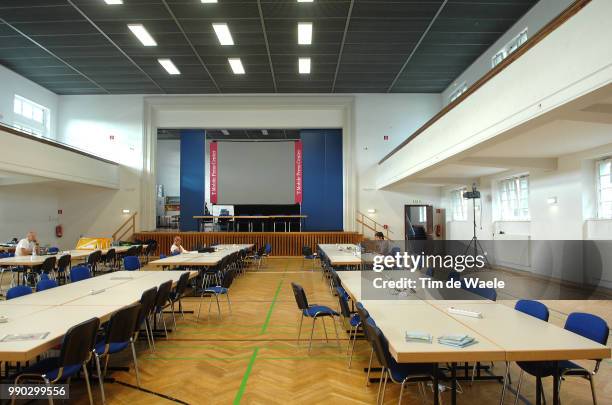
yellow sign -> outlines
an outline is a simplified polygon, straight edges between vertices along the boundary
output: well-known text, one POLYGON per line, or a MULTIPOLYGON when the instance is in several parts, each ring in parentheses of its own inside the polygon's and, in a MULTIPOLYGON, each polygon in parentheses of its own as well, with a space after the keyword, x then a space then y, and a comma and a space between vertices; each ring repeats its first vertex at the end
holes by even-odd
POLYGON ((107 249, 111 247, 112 243, 112 238, 85 238, 83 237, 78 240, 76 248, 78 250, 88 250, 107 249))

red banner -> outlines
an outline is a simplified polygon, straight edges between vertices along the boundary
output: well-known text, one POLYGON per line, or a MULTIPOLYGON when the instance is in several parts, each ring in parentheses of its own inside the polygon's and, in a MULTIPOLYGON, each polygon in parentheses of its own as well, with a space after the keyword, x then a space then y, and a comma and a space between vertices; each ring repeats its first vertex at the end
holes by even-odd
POLYGON ((294 197, 295 203, 301 204, 303 195, 303 185, 302 181, 303 175, 302 170, 303 156, 302 141, 296 141, 294 145, 295 169, 295 188, 294 197))
POLYGON ((218 199, 218 146, 217 142, 210 142, 210 200, 212 204, 216 204, 218 199))

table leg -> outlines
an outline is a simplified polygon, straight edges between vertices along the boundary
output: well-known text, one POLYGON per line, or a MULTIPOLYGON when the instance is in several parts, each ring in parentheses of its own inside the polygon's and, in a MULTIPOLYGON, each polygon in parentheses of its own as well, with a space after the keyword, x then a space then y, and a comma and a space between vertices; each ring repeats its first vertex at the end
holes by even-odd
POLYGON ((560 405, 559 378, 559 372, 558 361, 554 361, 554 366, 553 379, 554 377, 553 386, 553 405, 560 405))
POLYGON ((536 405, 542 405, 541 402, 541 379, 542 378, 538 377, 536 379, 536 405))
POLYGON ((433 366, 433 404, 435 405, 439 405, 439 398, 438 391, 439 387, 438 374, 438 363, 434 363, 433 366))
POLYGON ((455 363, 451 363, 451 403, 452 405, 456 405, 457 401, 456 395, 457 393, 456 366, 458 365, 455 363))

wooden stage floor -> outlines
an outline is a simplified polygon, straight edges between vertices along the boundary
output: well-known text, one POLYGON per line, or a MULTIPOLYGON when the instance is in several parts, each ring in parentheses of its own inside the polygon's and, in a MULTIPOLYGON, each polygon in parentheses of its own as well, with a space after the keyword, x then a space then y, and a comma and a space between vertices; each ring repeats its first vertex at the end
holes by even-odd
MULTIPOLYGON (((157 339, 157 352, 150 353, 145 342, 140 342, 138 348, 142 384, 147 391, 135 390, 135 373, 114 372, 117 383, 105 384, 108 404, 174 404, 325 404, 330 403, 375 404, 377 384, 366 387, 363 369, 367 364, 370 349, 365 341, 358 341, 352 368, 347 368, 346 346, 349 337, 340 330, 342 348, 338 349, 334 342, 325 343, 322 328, 315 331, 316 342, 311 354, 307 354, 307 341, 298 346, 296 338, 299 317, 290 284, 293 280, 303 285, 312 303, 319 303, 336 307, 337 301, 330 293, 319 272, 311 272, 308 262, 304 271, 301 259, 271 259, 258 271, 251 271, 236 280, 231 289, 233 315, 228 315, 227 304, 222 304, 223 318, 218 321, 213 310, 210 320, 206 319, 207 306, 203 306, 203 317, 198 323, 190 313, 178 321, 178 330, 167 339, 157 339)), ((582 310, 601 314, 612 325, 611 301, 573 302, 546 302, 551 308, 551 321, 562 326, 569 311, 582 310)), ((502 386, 496 382, 463 383, 463 394, 458 395, 458 404, 498 404, 502 386)), ((562 400, 564 405, 591 404, 589 382, 573 378, 562 385, 562 400)), ((612 404, 612 363, 609 359, 604 361, 596 378, 597 393, 600 404, 612 404)), ((87 403, 83 383, 72 383, 72 404, 87 403)), ((388 384, 384 403, 396 405, 400 387, 388 384)), ((534 403, 535 387, 533 378, 525 378, 522 394, 534 403)), ((421 404, 417 390, 412 385, 404 396, 403 404, 421 404)), ((111 365, 131 364, 128 352, 111 359, 111 365)), ((199 299, 186 298, 186 309, 197 309, 199 299)), ((518 379, 519 368, 512 364, 512 379, 515 387, 518 379)), ((550 403, 551 379, 545 379, 545 389, 550 403)), ((504 403, 512 405, 514 398, 512 387, 504 403)), ((100 404, 99 387, 93 384, 95 400, 100 404)), ((310 322, 304 322, 303 338, 308 337, 310 322)), ((492 372, 501 373, 504 365, 498 362, 492 372)), ((444 403, 449 404, 449 395, 447 391, 443 395, 444 403)), ((327 320, 330 337, 334 335, 332 325, 327 320)), ((525 283, 535 282, 526 278, 525 283)))

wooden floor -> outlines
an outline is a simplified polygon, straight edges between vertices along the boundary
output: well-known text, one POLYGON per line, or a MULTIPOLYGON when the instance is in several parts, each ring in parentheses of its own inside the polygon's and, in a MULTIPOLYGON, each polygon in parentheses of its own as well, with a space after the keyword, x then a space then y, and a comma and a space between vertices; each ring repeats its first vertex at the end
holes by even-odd
MULTIPOLYGON (((105 384, 108 404, 288 404, 317 404, 328 403, 375 404, 377 385, 366 386, 364 370, 371 350, 365 341, 358 341, 352 368, 347 369, 347 335, 339 325, 341 348, 333 341, 326 343, 321 326, 315 332, 316 341, 310 356, 307 351, 307 340, 298 345, 296 338, 299 316, 289 283, 295 281, 303 285, 311 302, 337 307, 337 301, 330 294, 319 273, 310 271, 309 263, 303 271, 301 259, 270 259, 259 271, 252 271, 237 279, 230 289, 233 313, 229 316, 227 303, 222 304, 223 318, 218 320, 214 304, 211 317, 207 320, 208 303, 203 304, 201 320, 197 321, 192 314, 186 314, 184 320, 178 318, 178 330, 170 334, 169 340, 157 339, 157 352, 149 352, 145 341, 138 344, 138 351, 143 391, 135 388, 136 380, 133 372, 114 372, 115 383, 105 384)), ((457 396, 459 404, 498 404, 502 386, 496 382, 477 382, 472 386, 462 383, 463 393, 457 396)), ((594 312, 604 316, 612 324, 609 302, 549 302, 552 322, 562 325, 568 312, 579 310, 594 312)), ((562 384, 562 405, 591 404, 589 382, 573 378, 562 384)), ((596 379, 599 404, 612 404, 612 362, 605 360, 596 379)), ((71 403, 81 404, 87 403, 83 382, 73 382, 71 403)), ((534 378, 527 378, 522 390, 527 401, 518 403, 534 403, 535 394, 534 378)), ((410 387, 404 398, 403 404, 421 404, 416 387, 410 387)), ((397 404, 399 389, 388 385, 384 403, 397 404)), ((127 353, 110 360, 112 365, 131 365, 127 353)), ((186 298, 186 309, 198 311, 199 299, 186 298)), ((545 383, 547 399, 551 400, 552 384, 549 378, 545 383)), ((518 379, 518 367, 511 365, 514 387, 518 379)), ((303 339, 310 333, 310 321, 304 321, 303 339)), ((514 398, 512 387, 504 403, 512 405, 514 398)), ((100 404, 99 387, 93 384, 94 398, 100 404)), ((327 321, 327 331, 331 337, 335 337, 331 321, 327 321)), ((501 373, 504 365, 497 363, 491 372, 501 373)), ((443 394, 443 403, 450 403, 448 391, 443 394)))

